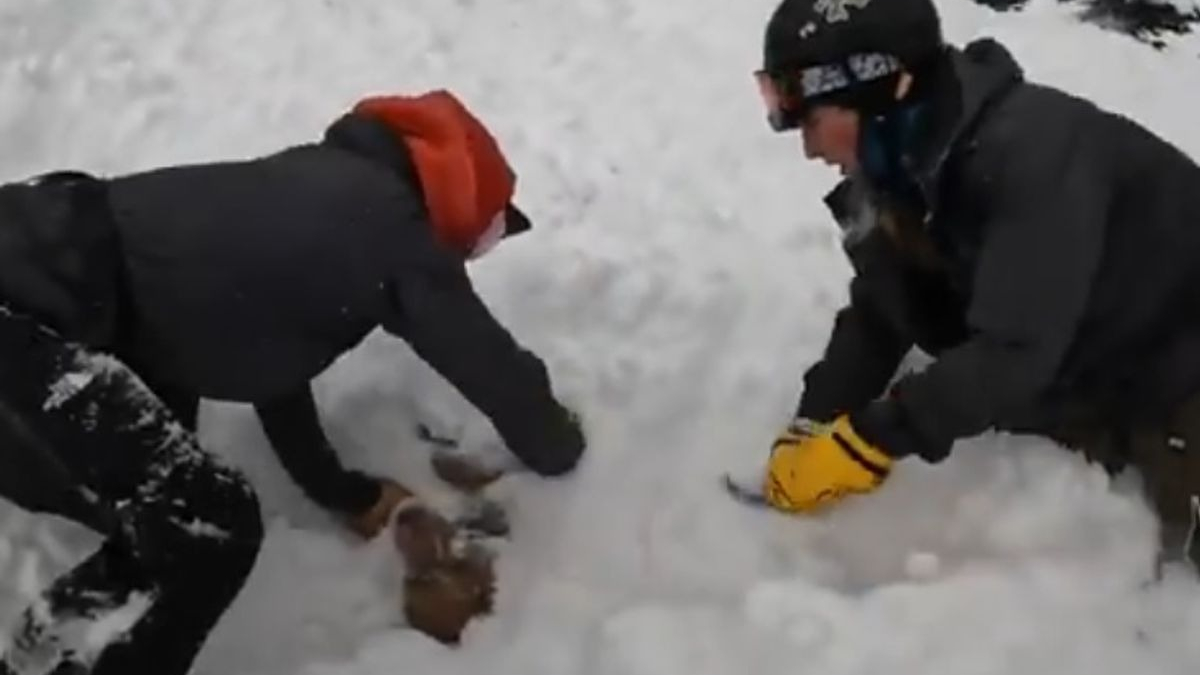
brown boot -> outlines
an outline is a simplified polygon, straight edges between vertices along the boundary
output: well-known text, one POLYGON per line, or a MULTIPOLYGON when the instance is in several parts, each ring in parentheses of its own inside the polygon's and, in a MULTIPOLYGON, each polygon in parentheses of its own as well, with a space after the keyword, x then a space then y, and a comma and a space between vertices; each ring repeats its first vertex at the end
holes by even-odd
POLYGON ((380 533, 387 524, 392 513, 405 499, 413 499, 415 495, 411 491, 395 482, 385 479, 380 479, 381 493, 375 504, 362 513, 351 516, 346 521, 346 526, 364 539, 372 539, 380 533))
POLYGON ((398 511, 394 527, 395 543, 406 564, 404 591, 404 613, 411 626, 445 644, 457 644, 466 625, 475 617, 490 613, 493 605, 495 578, 490 555, 480 548, 463 545, 455 540, 455 528, 441 516, 424 507, 416 506, 398 511))

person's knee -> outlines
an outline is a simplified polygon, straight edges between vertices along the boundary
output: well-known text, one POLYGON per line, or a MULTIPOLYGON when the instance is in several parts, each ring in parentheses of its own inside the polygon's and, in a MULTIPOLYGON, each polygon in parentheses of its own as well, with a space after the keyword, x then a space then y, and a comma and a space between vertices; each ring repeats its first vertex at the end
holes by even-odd
POLYGON ((165 509, 150 508, 137 523, 139 556, 153 574, 174 577, 181 575, 205 579, 214 587, 240 583, 252 571, 265 535, 258 498, 253 488, 238 472, 221 469, 207 475, 202 489, 195 482, 188 486, 187 496, 166 497, 171 506, 165 509))

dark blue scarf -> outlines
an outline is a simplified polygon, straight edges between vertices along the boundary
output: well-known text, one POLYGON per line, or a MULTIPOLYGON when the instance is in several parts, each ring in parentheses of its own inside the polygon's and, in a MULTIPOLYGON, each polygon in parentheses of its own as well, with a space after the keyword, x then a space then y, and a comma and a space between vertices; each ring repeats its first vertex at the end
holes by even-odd
POLYGON ((924 103, 916 102, 900 106, 883 115, 862 118, 859 141, 859 162, 863 174, 874 190, 911 208, 924 212, 924 201, 910 162, 912 154, 916 149, 925 119, 927 107, 924 103))

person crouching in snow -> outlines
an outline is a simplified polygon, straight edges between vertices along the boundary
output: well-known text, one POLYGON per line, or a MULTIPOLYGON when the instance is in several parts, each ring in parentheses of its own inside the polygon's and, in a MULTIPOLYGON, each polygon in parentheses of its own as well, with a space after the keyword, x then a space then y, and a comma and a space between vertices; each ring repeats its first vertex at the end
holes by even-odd
POLYGON ((800 129, 806 157, 839 166, 846 178, 825 200, 840 223, 854 271, 847 306, 838 313, 822 357, 807 370, 796 419, 774 444, 763 488, 768 502, 785 511, 808 512, 880 487, 897 459, 914 455, 936 463, 947 456, 954 442, 992 429, 1048 436, 1115 471, 1127 465, 1140 469, 1162 525, 1162 559, 1200 560, 1196 529, 1200 499, 1200 167, 1179 150, 1133 122, 1061 91, 1027 82, 1008 50, 990 38, 960 48, 944 44, 936 8, 929 0, 783 0, 765 29, 764 66, 757 74, 776 131, 800 129), (896 376, 903 357, 915 346, 934 356, 934 362, 919 373, 896 376))
MULTIPOLYGON (((534 472, 551 477, 573 470, 586 444, 575 416, 556 400, 544 363, 514 340, 473 291, 464 263, 531 224, 511 202, 515 178, 491 134, 452 94, 440 90, 419 96, 367 98, 330 125, 322 140, 246 161, 172 167, 106 179, 64 171, 0 187, 0 494, 31 510, 57 513, 89 525, 108 537, 98 553, 57 581, 26 615, 4 658, 12 668, 53 651, 59 629, 74 618, 98 615, 142 596, 151 604, 129 633, 89 660, 96 675, 136 672, 149 663, 162 675, 183 674, 253 566, 262 535, 258 502, 246 479, 199 448, 194 433, 199 397, 253 403, 283 465, 309 496, 363 537, 374 537, 409 492, 394 482, 345 469, 322 431, 309 381, 378 326, 400 337, 490 419, 510 450, 534 472)), ((60 649, 58 660, 82 659, 60 649)))

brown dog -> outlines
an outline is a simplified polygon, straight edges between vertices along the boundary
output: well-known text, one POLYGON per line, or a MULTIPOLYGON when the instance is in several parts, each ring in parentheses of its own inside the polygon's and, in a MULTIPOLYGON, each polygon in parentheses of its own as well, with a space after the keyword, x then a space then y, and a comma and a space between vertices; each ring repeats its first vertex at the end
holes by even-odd
POLYGON ((491 555, 483 548, 465 541, 458 530, 444 518, 426 507, 420 505, 400 509, 395 516, 393 530, 395 545, 407 564, 404 585, 404 610, 406 618, 412 627, 448 645, 457 645, 466 626, 473 618, 489 614, 493 607, 495 580, 491 555))

